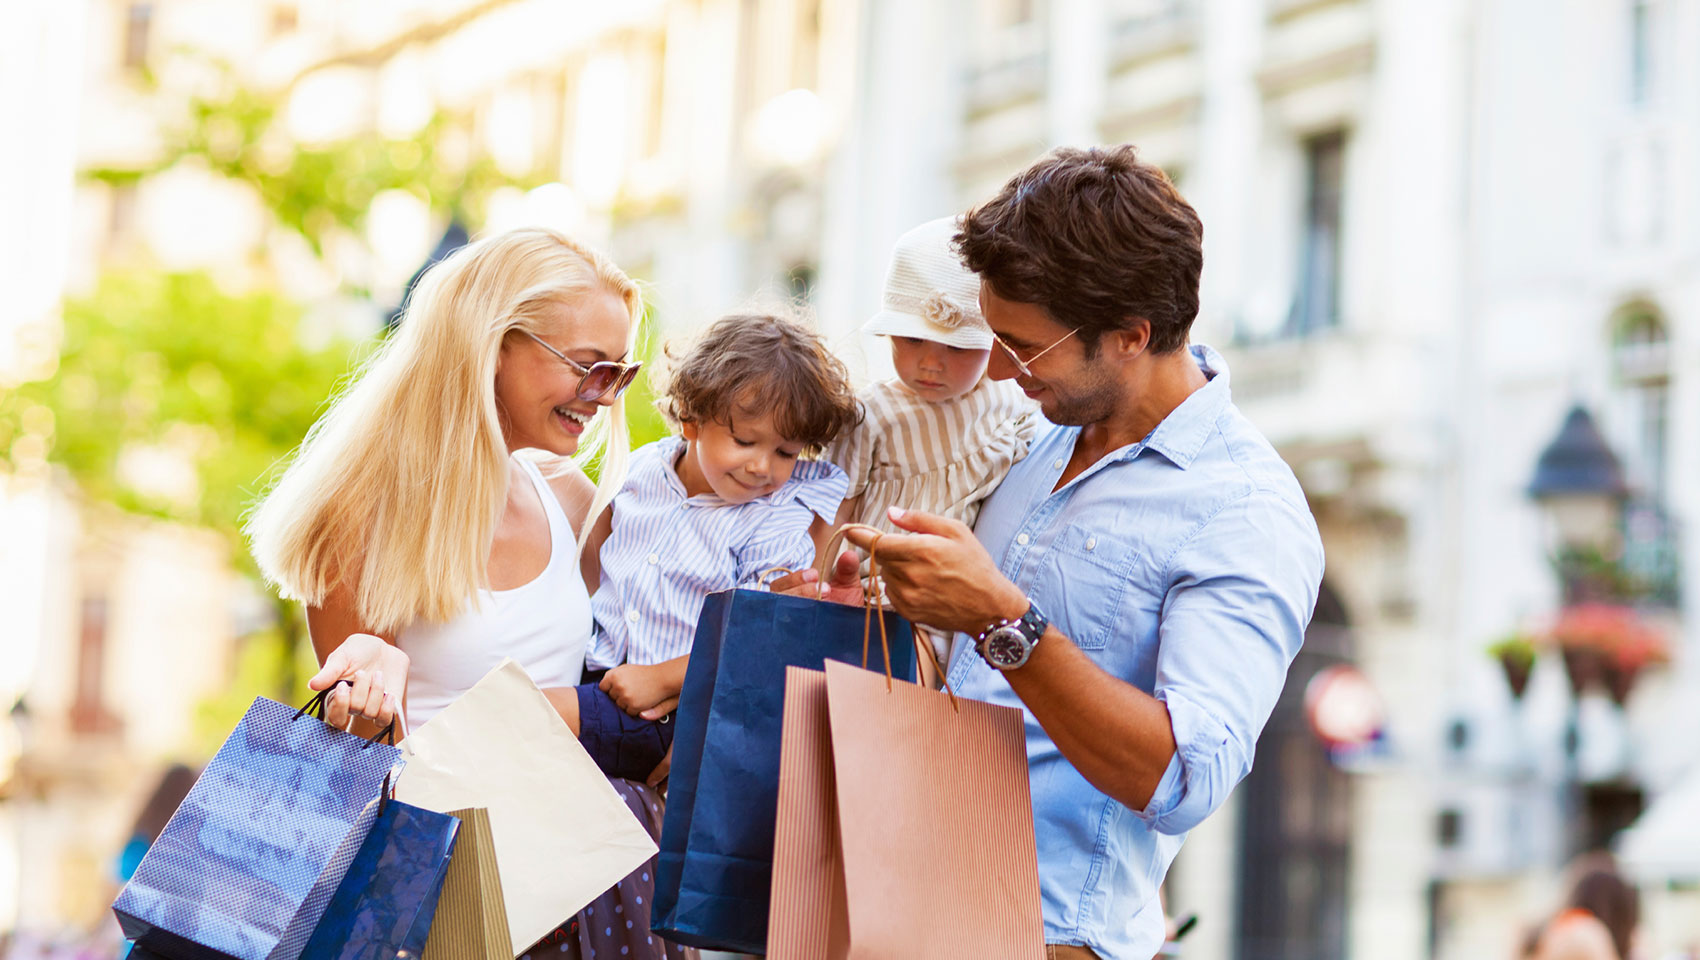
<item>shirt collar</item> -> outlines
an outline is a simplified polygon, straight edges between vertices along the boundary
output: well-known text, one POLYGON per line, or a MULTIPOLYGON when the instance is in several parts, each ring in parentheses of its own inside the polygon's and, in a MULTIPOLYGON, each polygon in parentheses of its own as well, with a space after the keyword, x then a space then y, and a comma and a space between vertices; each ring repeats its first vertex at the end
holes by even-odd
POLYGON ((674 435, 662 438, 639 449, 650 453, 654 457, 649 466, 659 473, 663 485, 668 493, 689 506, 721 506, 725 503, 712 493, 693 496, 689 495, 677 470, 676 462, 684 448, 685 442, 682 437, 674 435))
POLYGON ((1203 387, 1193 392, 1158 425, 1143 443, 1132 448, 1131 453, 1136 454, 1142 448, 1153 450, 1183 469, 1187 469, 1199 453, 1231 399, 1228 368, 1222 356, 1212 348, 1201 344, 1192 344, 1188 351, 1209 379, 1203 387))
POLYGON ((796 501, 829 521, 834 518, 842 498, 833 496, 832 491, 812 482, 831 473, 833 466, 821 461, 801 461, 797 463, 791 478, 777 490, 744 504, 729 504, 713 493, 688 496, 675 464, 686 444, 682 437, 671 436, 655 442, 659 465, 669 489, 688 506, 706 507, 746 506, 751 504, 782 505, 796 501))

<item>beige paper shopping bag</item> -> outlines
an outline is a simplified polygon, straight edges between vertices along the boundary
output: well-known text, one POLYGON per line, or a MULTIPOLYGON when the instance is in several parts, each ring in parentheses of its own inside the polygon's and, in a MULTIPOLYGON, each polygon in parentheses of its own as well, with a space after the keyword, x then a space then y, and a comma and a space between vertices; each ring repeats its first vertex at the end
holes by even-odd
POLYGON ((1042 960, 1045 954, 1037 858, 1021 711, 956 697, 829 660, 825 673, 839 836, 848 911, 849 960, 904 960, 916 957, 997 957, 1003 960, 1042 960))
POLYGON ((406 767, 397 784, 395 798, 436 811, 482 806, 488 810, 513 948, 524 950, 654 855, 658 848, 529 676, 508 659, 399 744, 406 767))
POLYGON ((446 812, 461 819, 461 825, 439 899, 430 932, 422 954, 422 960, 506 960, 514 955, 496 860, 488 811, 482 808, 465 808, 446 812))
POLYGON ((771 960, 845 960, 848 946, 847 908, 836 811, 837 807, 825 675, 820 671, 790 666, 786 674, 767 957, 771 960))

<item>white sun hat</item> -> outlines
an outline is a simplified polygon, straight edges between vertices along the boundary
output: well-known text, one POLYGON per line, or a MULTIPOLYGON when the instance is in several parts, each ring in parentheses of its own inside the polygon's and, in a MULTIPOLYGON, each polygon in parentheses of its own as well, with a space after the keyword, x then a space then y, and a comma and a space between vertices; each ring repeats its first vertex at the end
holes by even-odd
POLYGON ((957 230, 957 217, 945 217, 922 224, 902 235, 897 242, 886 277, 881 310, 862 327, 866 333, 919 338, 969 349, 990 349, 994 337, 979 308, 980 279, 964 265, 950 242, 957 230))

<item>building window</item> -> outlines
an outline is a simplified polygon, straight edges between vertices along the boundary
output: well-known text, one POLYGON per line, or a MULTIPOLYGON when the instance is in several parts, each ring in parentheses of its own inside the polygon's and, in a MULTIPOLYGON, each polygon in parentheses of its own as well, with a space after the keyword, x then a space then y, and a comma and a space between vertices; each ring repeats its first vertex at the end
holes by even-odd
POLYGON ((1000 26, 1011 26, 1029 23, 1035 20, 1037 15, 1037 0, 999 0, 992 5, 1000 26))
POLYGON ((822 29, 822 9, 819 0, 800 4, 796 14, 795 48, 793 58, 791 88, 820 89, 820 56, 822 29))
POLYGON ((1619 438, 1630 480, 1636 491, 1659 503, 1665 500, 1670 386, 1670 360, 1668 334, 1660 312, 1649 304, 1636 304, 1620 309, 1613 325, 1612 363, 1615 383, 1620 394, 1620 423, 1623 435, 1619 438))
POLYGON ((280 37, 295 32, 299 26, 299 14, 297 8, 291 4, 280 4, 272 8, 270 20, 269 31, 272 37, 280 37))
POLYGON ((1645 589, 1651 599, 1673 606, 1678 602, 1679 571, 1675 528, 1667 510, 1671 366, 1667 326, 1656 306, 1637 302, 1619 310, 1612 323, 1613 409, 1614 446, 1620 452, 1632 491, 1624 510, 1623 563, 1628 573, 1645 589))
POLYGON ((74 690, 70 713, 71 729, 77 734, 96 735, 114 732, 118 726, 117 719, 106 706, 104 699, 108 605, 105 596, 87 596, 82 603, 74 690))
POLYGON ((1632 105, 1641 105, 1650 101, 1653 91, 1654 70, 1653 55, 1654 12, 1652 0, 1630 0, 1629 43, 1630 47, 1629 98, 1632 105))
POLYGON ((134 234, 138 189, 135 183, 118 183, 110 187, 110 203, 107 226, 107 246, 109 251, 121 251, 134 234))
POLYGON ((146 67, 149 49, 154 9, 152 3, 144 2, 129 3, 126 14, 123 54, 123 67, 132 70, 140 70, 146 67))
POLYGON ((792 301, 801 304, 806 304, 812 302, 817 276, 817 269, 814 263, 807 262, 793 264, 786 272, 784 281, 788 296, 792 301))
POLYGON ((1288 326, 1288 335, 1301 336, 1338 326, 1345 133, 1334 131, 1308 139, 1304 144, 1306 193, 1305 210, 1299 262, 1299 279, 1288 326))
POLYGON ((642 54, 642 78, 647 87, 642 98, 645 113, 641 119, 641 138, 639 157, 658 157, 662 152, 665 130, 667 98, 667 37, 665 33, 657 33, 648 43, 642 54))

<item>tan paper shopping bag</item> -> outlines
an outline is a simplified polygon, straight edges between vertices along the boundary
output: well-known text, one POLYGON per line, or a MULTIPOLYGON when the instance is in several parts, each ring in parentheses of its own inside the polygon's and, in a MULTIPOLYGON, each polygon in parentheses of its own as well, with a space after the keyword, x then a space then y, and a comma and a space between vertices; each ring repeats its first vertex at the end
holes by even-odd
POLYGON ((527 948, 655 854, 656 845, 528 675, 508 659, 399 744, 406 767, 396 786, 396 799, 442 812, 465 807, 485 807, 488 811, 512 949, 527 948))
POLYGON ((1021 711, 956 697, 836 662, 827 662, 825 673, 839 835, 847 900, 850 960, 905 960, 917 957, 997 957, 1003 960, 1042 960, 1045 952, 1036 848, 1021 711))
POLYGON ((768 960, 845 960, 848 949, 847 909, 836 810, 837 806, 825 678, 822 672, 792 666, 786 671, 768 948, 768 960))
POLYGON ((488 812, 482 808, 465 808, 447 812, 461 820, 460 830, 443 885, 428 939, 422 953, 422 960, 506 960, 514 955, 500 882, 488 812))

